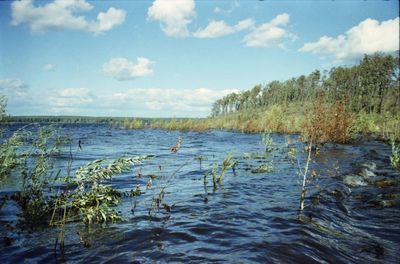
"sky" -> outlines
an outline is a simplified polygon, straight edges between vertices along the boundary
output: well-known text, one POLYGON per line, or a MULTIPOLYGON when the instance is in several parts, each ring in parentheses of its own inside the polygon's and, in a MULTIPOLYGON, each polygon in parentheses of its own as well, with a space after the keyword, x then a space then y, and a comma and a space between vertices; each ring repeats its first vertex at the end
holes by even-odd
POLYGON ((11 115, 76 115, 99 116, 154 117, 205 117, 209 115, 212 103, 226 94, 250 89, 258 84, 265 84, 275 80, 283 81, 303 74, 307 75, 317 69, 323 71, 339 65, 354 65, 366 54, 372 54, 376 52, 395 53, 399 51, 399 1, 288 1, 259 1, 255 0, 233 1, 179 0, 113 1, 61 0, 50 1, 27 0, 23 1, 0 1, 0 93, 8 98, 7 113, 11 115))

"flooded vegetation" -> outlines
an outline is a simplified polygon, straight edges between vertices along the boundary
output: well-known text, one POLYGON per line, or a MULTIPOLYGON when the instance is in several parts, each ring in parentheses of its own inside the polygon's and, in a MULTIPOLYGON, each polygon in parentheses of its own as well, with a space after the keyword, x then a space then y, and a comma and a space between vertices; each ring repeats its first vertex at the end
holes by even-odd
POLYGON ((364 57, 358 66, 332 69, 329 76, 322 77, 318 71, 282 83, 272 82, 264 87, 256 86, 252 90, 227 95, 214 103, 211 117, 202 119, 159 119, 83 117, 9 117, 5 115, 6 99, 0 96, 2 128, 0 184, 1 262, 56 262, 60 261, 119 262, 231 262, 279 262, 296 263, 331 262, 335 263, 368 262, 394 263, 400 260, 398 252, 400 237, 400 175, 399 120, 398 73, 395 69, 398 65, 393 57, 376 54, 364 57), (379 65, 386 74, 373 79, 364 73, 379 65), (364 86, 368 80, 376 81, 379 86, 364 86), (375 100, 367 101, 370 92, 375 100), (356 101, 351 93, 360 94, 356 101))
MULTIPOLYGON (((45 175, 53 176, 54 181, 41 182, 42 177, 31 177, 27 184, 18 173, 2 178, 0 222, 2 244, 1 249, 1 262, 20 262, 26 260, 44 262, 70 261, 109 262, 152 262, 156 261, 179 262, 190 260, 197 263, 212 262, 271 262, 284 260, 289 263, 308 262, 372 262, 393 263, 399 260, 400 221, 399 170, 392 165, 397 155, 388 144, 367 138, 352 144, 326 144, 310 148, 299 139, 299 135, 265 134, 246 134, 216 130, 204 133, 147 129, 143 130, 129 130, 98 124, 65 124, 58 128, 57 136, 29 125, 31 143, 44 150, 44 142, 34 138, 35 133, 44 133, 48 147, 59 144, 48 152, 53 164, 40 162, 40 155, 35 154, 28 163, 29 173, 38 175, 46 165, 45 175), (34 191, 35 195, 26 196, 26 190, 34 191), (37 186, 42 186, 40 199, 37 186)), ((24 125, 7 125, 2 127, 7 135, 24 125)))
POLYGON ((400 170, 398 73, 395 57, 377 54, 365 57, 356 67, 332 69, 329 76, 322 77, 318 71, 282 83, 272 82, 264 87, 256 86, 252 90, 227 95, 214 103, 211 117, 202 119, 161 119, 73 117, 10 117, 5 116, 6 99, 0 96, 1 145, 0 196, 1 262, 56 262, 60 261, 119 262, 229 262, 276 262, 299 263, 328 262, 337 263, 360 262, 399 263, 400 219, 400 170), (378 65, 386 75, 373 78, 365 73, 378 65), (371 79, 377 86, 364 86, 371 79), (375 100, 367 101, 370 92, 375 100), (359 94, 356 101, 351 93, 359 94))
POLYGON ((304 75, 284 81, 273 81, 264 85, 256 85, 251 89, 237 93, 231 93, 215 101, 212 106, 211 117, 204 119, 185 119, 143 120, 142 123, 139 119, 127 120, 119 123, 128 129, 139 129, 145 127, 190 131, 206 131, 212 129, 219 129, 234 130, 249 133, 261 133, 267 131, 282 133, 301 133, 309 136, 311 132, 319 134, 318 142, 338 142, 342 143, 350 141, 360 134, 373 134, 379 139, 389 141, 391 137, 396 141, 400 141, 400 120, 399 57, 377 53, 373 55, 367 55, 356 65, 349 67, 334 67, 328 72, 315 71, 306 76, 304 75))
POLYGON ((154 0, 150 1, 14 0, 0 2, 0 219, 0 263, 400 263, 400 106, 399 1, 248 1, 154 0))

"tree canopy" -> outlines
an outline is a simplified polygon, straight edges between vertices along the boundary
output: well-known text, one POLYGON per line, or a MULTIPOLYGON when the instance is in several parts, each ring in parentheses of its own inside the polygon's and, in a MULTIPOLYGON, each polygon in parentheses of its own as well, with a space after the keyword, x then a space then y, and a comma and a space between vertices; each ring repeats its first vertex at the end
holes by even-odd
POLYGON ((314 101, 322 92, 325 96, 326 103, 333 103, 346 98, 350 107, 354 112, 379 113, 388 111, 393 114, 398 114, 400 110, 399 63, 399 57, 379 53, 372 55, 365 55, 358 65, 347 67, 342 66, 333 68, 329 71, 321 73, 318 69, 306 76, 304 75, 284 81, 273 81, 265 85, 256 85, 252 89, 237 93, 231 93, 213 103, 211 115, 215 117, 233 112, 270 106, 286 104, 294 102, 314 101))

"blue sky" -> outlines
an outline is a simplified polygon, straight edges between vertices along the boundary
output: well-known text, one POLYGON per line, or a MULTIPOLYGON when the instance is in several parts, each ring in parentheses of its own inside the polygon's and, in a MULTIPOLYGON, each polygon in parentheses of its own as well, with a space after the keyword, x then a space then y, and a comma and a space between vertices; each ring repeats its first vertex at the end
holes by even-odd
POLYGON ((37 1, 0 1, 0 93, 8 97, 7 112, 12 115, 79 115, 102 116, 169 117, 203 117, 209 115, 212 102, 228 93, 249 89, 255 85, 311 73, 315 69, 323 70, 339 65, 353 65, 366 53, 383 52, 393 53, 399 49, 399 1, 204 1, 182 0, 132 1, 97 1, 75 0, 37 1))

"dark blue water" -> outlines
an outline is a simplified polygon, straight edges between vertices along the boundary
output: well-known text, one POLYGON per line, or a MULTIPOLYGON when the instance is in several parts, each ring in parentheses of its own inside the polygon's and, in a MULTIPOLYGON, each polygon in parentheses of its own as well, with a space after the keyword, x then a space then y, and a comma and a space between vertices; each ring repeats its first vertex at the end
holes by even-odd
MULTIPOLYGON (((156 155, 153 159, 135 167, 131 172, 116 176, 110 183, 119 190, 126 191, 140 185, 143 191, 150 175, 156 175, 153 186, 136 200, 137 208, 132 212, 133 199, 126 196, 118 208, 126 221, 101 227, 95 226, 89 229, 75 223, 68 224, 65 251, 65 260, 70 263, 80 262, 97 263, 147 263, 162 262, 207 263, 367 263, 400 263, 400 206, 399 173, 391 168, 389 157, 391 151, 390 146, 380 142, 366 140, 352 145, 324 145, 318 156, 314 156, 310 167, 318 174, 309 185, 305 211, 299 216, 300 177, 297 169, 304 166, 307 152, 299 151, 299 163, 288 158, 285 135, 273 134, 274 149, 266 159, 247 159, 243 156, 265 154, 260 135, 218 131, 204 133, 155 130, 127 130, 100 125, 64 125, 59 132, 72 137, 74 158, 73 169, 95 159, 102 158, 112 159, 121 156, 156 155), (214 166, 218 169, 229 153, 239 161, 235 174, 228 170, 220 187, 214 190, 210 175, 204 185, 204 176, 214 166), (151 199, 165 186, 165 196, 163 202, 171 206, 171 213, 162 208, 148 215, 151 199), (254 169, 266 162, 274 164, 272 172, 254 173, 254 169), (177 153, 171 153, 170 149, 180 136, 183 144, 177 153), (76 233, 78 228, 90 243, 90 247, 85 247, 76 233), (383 187, 376 182, 393 179, 396 183, 383 187), (200 168, 197 156, 205 157, 200 168), (82 141, 82 151, 78 147, 78 140, 82 141)), ((14 226, 18 219, 18 207, 10 201, 0 212, 0 227, 2 239, 6 237, 12 240, 0 244, 0 263, 38 262, 51 263, 61 261, 60 254, 54 255, 54 246, 57 230, 49 227, 31 231, 21 230, 14 226)), ((3 184, 2 192, 18 190, 18 181, 10 179, 3 184)), ((66 168, 69 155, 67 147, 56 162, 58 167, 66 168)), ((293 143, 292 147, 302 150, 304 146, 300 143, 293 143)), ((290 139, 295 140, 298 136, 292 135, 290 139)))

